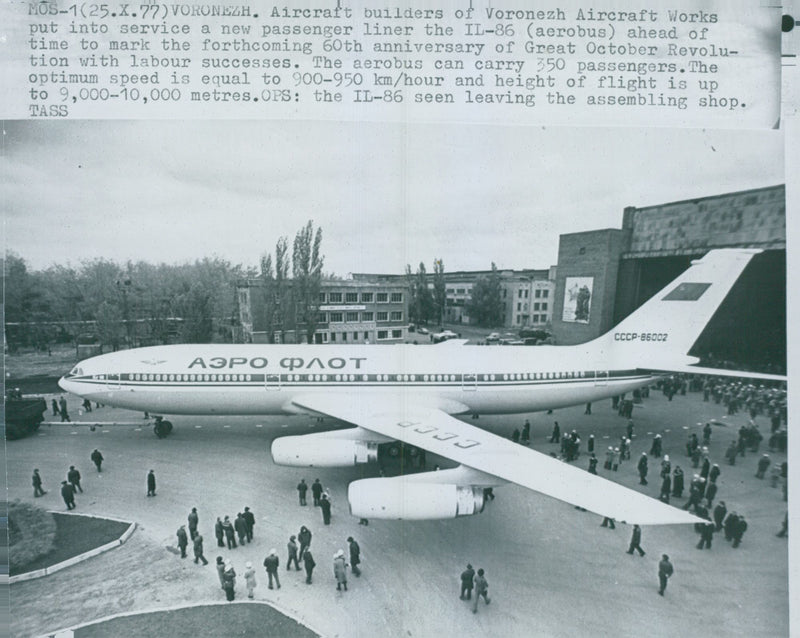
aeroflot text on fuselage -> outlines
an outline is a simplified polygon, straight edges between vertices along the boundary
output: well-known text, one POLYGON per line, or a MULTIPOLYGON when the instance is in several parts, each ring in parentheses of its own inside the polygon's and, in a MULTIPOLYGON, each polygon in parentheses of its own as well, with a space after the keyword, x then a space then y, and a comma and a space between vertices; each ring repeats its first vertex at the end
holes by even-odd
MULTIPOLYGON (((343 369, 361 369, 361 362, 366 361, 367 357, 334 357, 327 359, 316 357, 309 359, 301 357, 282 357, 277 364, 280 368, 290 370, 307 369, 305 370, 317 369, 321 370, 330 369, 338 370, 343 369)), ((188 369, 198 367, 204 369, 232 369, 242 367, 249 367, 255 369, 267 368, 270 364, 268 359, 264 357, 255 357, 251 358, 243 357, 213 357, 206 359, 202 357, 197 357, 189 364, 188 369)))

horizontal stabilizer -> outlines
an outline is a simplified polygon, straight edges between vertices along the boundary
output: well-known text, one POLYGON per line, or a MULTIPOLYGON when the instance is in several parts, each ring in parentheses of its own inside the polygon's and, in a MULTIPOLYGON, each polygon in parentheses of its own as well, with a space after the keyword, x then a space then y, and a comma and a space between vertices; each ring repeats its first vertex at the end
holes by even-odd
POLYGON ((729 377, 734 378, 786 382, 788 376, 754 372, 742 370, 736 370, 713 368, 690 365, 676 365, 668 367, 670 369, 654 368, 639 369, 640 372, 666 373, 681 373, 729 377))

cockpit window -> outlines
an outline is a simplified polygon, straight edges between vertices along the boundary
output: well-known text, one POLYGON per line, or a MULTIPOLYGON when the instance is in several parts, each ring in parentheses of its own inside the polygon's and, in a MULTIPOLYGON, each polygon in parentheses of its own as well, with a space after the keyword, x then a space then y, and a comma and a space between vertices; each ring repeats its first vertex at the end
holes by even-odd
POLYGON ((82 376, 83 374, 82 368, 76 366, 70 373, 70 376, 82 376))

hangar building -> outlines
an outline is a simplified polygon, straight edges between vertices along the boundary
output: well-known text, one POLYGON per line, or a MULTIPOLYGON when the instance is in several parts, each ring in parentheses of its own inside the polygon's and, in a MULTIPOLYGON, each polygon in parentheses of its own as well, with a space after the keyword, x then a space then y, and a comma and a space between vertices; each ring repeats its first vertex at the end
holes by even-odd
POLYGON ((763 249, 762 253, 755 256, 693 348, 692 354, 701 357, 705 363, 720 365, 725 361, 767 371, 784 372, 786 363, 786 266, 785 185, 768 187, 638 208, 628 206, 623 212, 622 229, 606 229, 567 234, 560 236, 552 325, 555 339, 558 344, 582 343, 606 332, 687 268, 692 260, 702 256, 712 248, 742 247, 763 249))

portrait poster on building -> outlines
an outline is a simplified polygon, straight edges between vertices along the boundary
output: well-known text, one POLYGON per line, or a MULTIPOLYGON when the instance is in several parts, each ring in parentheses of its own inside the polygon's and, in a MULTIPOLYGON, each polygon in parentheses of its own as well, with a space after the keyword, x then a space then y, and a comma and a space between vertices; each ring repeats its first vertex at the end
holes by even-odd
POLYGON ((565 288, 562 321, 567 322, 584 323, 588 324, 590 320, 593 287, 594 277, 567 277, 565 283, 565 288))

